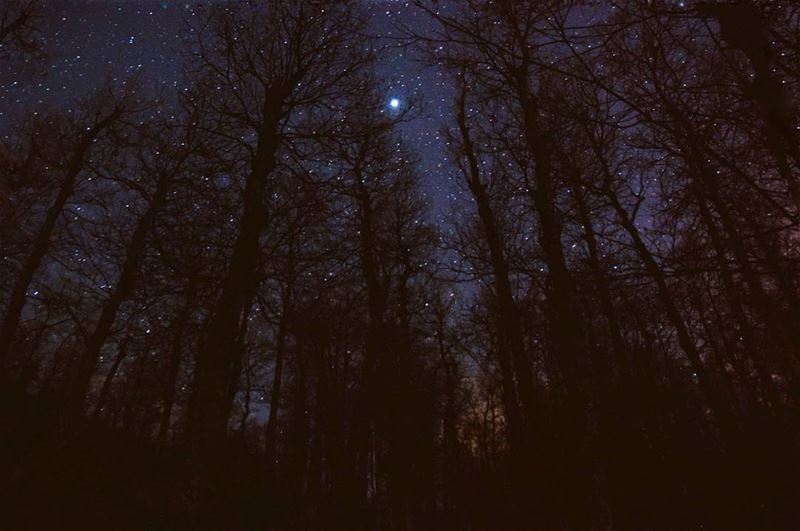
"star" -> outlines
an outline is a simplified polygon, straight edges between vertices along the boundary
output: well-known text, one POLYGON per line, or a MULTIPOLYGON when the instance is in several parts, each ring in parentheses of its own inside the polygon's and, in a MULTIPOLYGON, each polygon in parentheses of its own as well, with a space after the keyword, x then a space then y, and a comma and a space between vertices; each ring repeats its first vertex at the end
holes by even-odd
POLYGON ((400 104, 400 100, 397 98, 391 98, 389 104, 391 108, 395 109, 399 108, 400 104))

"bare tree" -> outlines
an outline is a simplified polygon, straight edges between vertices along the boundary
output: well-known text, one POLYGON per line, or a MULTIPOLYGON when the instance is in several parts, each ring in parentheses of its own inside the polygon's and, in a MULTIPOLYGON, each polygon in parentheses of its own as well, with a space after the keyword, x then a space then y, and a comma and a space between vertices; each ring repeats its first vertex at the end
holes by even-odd
POLYGON ((41 37, 38 25, 43 14, 44 7, 39 0, 4 0, 0 6, 0 60, 6 60, 11 57, 19 55, 29 55, 37 53, 41 48, 41 37))
POLYGON ((0 330, 0 362, 5 363, 21 317, 30 284, 46 255, 58 222, 67 203, 73 194, 77 181, 86 171, 86 161, 97 140, 105 136, 134 110, 135 83, 128 83, 120 94, 116 94, 108 87, 97 94, 94 99, 86 102, 84 112, 65 124, 66 129, 65 134, 74 134, 76 139, 72 145, 63 146, 65 159, 52 161, 59 184, 58 192, 53 199, 34 239, 30 245, 30 251, 17 273, 0 330))

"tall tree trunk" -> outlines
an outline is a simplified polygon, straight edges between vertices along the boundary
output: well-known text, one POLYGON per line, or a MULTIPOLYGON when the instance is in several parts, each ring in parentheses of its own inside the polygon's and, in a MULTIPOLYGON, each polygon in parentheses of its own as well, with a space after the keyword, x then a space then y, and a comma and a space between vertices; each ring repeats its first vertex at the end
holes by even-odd
MULTIPOLYGON (((792 326, 786 326, 787 318, 766 291, 758 274, 751 264, 751 260, 744 246, 738 225, 726 202, 721 195, 717 178, 712 169, 707 166, 700 150, 703 144, 687 127, 687 144, 682 150, 682 154, 688 165, 693 178, 693 190, 698 200, 702 215, 719 258, 724 261, 724 249, 730 248, 744 282, 749 289, 753 306, 766 324, 775 347, 770 350, 778 356, 777 360, 797 386, 800 375, 800 367, 791 352, 787 354, 781 343, 787 346, 790 351, 797 349, 800 344, 800 336, 792 326), (716 228, 713 217, 708 207, 712 205, 718 216, 726 238, 722 236, 716 228)), ((728 296, 735 300, 738 296, 734 288, 728 296)), ((763 349, 757 349, 751 353, 757 357, 763 349)), ((728 264, 721 263, 724 275, 728 264)))
POLYGON ((553 347, 556 354, 558 365, 570 394, 569 401, 576 401, 576 412, 579 403, 585 401, 585 371, 586 367, 583 325, 573 288, 574 284, 568 269, 561 240, 562 226, 556 202, 552 162, 550 153, 552 140, 539 124, 537 100, 524 88, 520 88, 519 95, 522 107, 525 138, 535 163, 535 186, 529 187, 529 192, 539 217, 540 227, 539 244, 544 252, 545 261, 547 266, 548 300, 553 347))
POLYGON ((109 114, 95 123, 93 127, 81 136, 73 154, 66 167, 66 172, 57 195, 47 212, 45 219, 39 229, 31 250, 16 278, 10 295, 7 309, 0 330, 0 375, 2 375, 26 300, 28 290, 36 272, 48 251, 55 227, 68 201, 73 194, 77 179, 83 167, 85 159, 98 136, 118 119, 123 111, 118 106, 109 114))
POLYGON ((275 355, 275 363, 270 399, 269 413, 265 429, 265 453, 268 465, 271 469, 276 463, 276 445, 277 419, 282 397, 282 388, 284 361, 286 354, 286 341, 288 333, 288 325, 291 319, 293 300, 294 272, 292 267, 282 300, 281 314, 278 324, 275 355))
POLYGON ((496 320, 498 335, 497 359, 501 374, 501 395, 508 428, 509 445, 516 459, 521 461, 524 454, 527 450, 528 426, 533 419, 537 407, 532 376, 524 376, 530 373, 530 367, 523 363, 524 357, 524 342, 515 301, 513 297, 501 234, 484 184, 481 182, 479 164, 472 142, 466 116, 466 94, 462 91, 458 101, 458 110, 457 119, 464 153, 468 161, 468 166, 464 176, 477 207, 478 213, 489 250, 495 286, 498 314, 496 320), (526 407, 527 420, 520 407, 521 397, 526 407))
POLYGON ((295 498, 300 500, 304 499, 308 482, 308 473, 307 469, 310 443, 310 415, 308 399, 309 376, 308 359, 312 359, 311 349, 315 348, 314 341, 307 338, 302 338, 298 335, 296 339, 297 355, 293 357, 294 367, 290 390, 292 397, 292 405, 291 414, 287 429, 287 442, 286 479, 288 483, 288 490, 295 498))
MULTIPOLYGON (((758 343, 755 339, 752 327, 745 313, 739 290, 735 285, 728 263, 721 237, 718 230, 705 198, 702 193, 697 193, 697 199, 701 218, 706 226, 719 266, 721 276, 730 308, 733 315, 739 326, 739 331, 745 347, 751 357, 759 375, 762 387, 766 395, 774 402, 777 398, 771 379, 770 370, 767 363, 764 345, 758 343)), ((782 348, 778 344, 776 348, 782 348)))
POLYGON ((515 73, 516 92, 521 108, 524 139, 534 162, 534 185, 527 188, 539 220, 539 233, 538 242, 543 251, 547 270, 547 301, 549 332, 553 354, 564 385, 564 411, 559 415, 563 426, 563 436, 559 442, 559 454, 568 455, 560 465, 563 469, 560 474, 563 484, 559 488, 556 513, 568 512, 568 525, 579 531, 588 529, 592 520, 605 519, 605 509, 593 506, 596 496, 594 484, 596 476, 593 463, 589 462, 587 450, 592 433, 589 424, 590 410, 593 403, 590 392, 592 388, 584 323, 574 290, 574 283, 568 267, 561 239, 563 229, 557 202, 553 164, 554 140, 539 119, 539 101, 530 88, 526 68, 515 73))
POLYGON ((158 215, 164 205, 171 182, 175 171, 169 171, 159 175, 155 191, 147 209, 138 221, 126 250, 125 260, 114 288, 110 296, 103 305, 100 316, 88 338, 85 351, 79 362, 76 378, 70 387, 71 391, 68 400, 71 404, 71 412, 77 414, 81 413, 90 386, 91 378, 95 370, 100 353, 110 334, 121 306, 133 293, 137 285, 139 273, 142 267, 147 249, 147 239, 158 215))
POLYGON ((594 149, 602 168, 603 174, 603 184, 602 189, 615 212, 620 223, 631 239, 632 245, 642 261, 648 274, 656 284, 658 297, 678 337, 679 346, 686 356, 690 363, 698 381, 698 386, 706 402, 714 412, 721 429, 726 430, 731 427, 727 425, 730 419, 726 407, 722 404, 711 376, 707 370, 687 325, 671 294, 663 272, 645 243, 638 229, 612 188, 613 177, 602 152, 595 143, 594 149))
POLYGON ((197 280, 189 277, 184 294, 184 302, 171 327, 172 335, 172 341, 165 372, 166 378, 161 393, 161 411, 158 434, 156 440, 159 445, 163 446, 167 443, 171 422, 176 393, 176 388, 182 360, 184 341, 186 331, 196 300, 197 280))
POLYGON ((237 378, 241 360, 238 345, 242 313, 257 289, 257 275, 261 236, 268 223, 263 197, 267 189, 268 180, 276 165, 276 155, 280 141, 278 126, 282 110, 282 100, 270 93, 264 105, 262 126, 258 132, 257 147, 243 193, 243 210, 238 232, 220 294, 203 328, 196 360, 194 384, 187 412, 187 439, 194 454, 214 460, 214 449, 220 447, 226 436, 233 397, 231 390, 232 382, 237 378))
POLYGON ((251 412, 252 384, 252 369, 248 360, 245 357, 244 370, 244 402, 243 409, 239 425, 239 435, 241 438, 243 445, 246 444, 246 438, 247 422, 250 416, 251 412))
POLYGON ((721 36, 732 48, 740 50, 746 57, 755 74, 752 84, 744 88, 760 105, 765 126, 767 146, 776 162, 779 173, 785 182, 797 209, 800 210, 800 183, 797 176, 790 166, 789 160, 800 166, 800 144, 796 127, 795 110, 792 105, 791 97, 774 72, 773 60, 776 55, 774 43, 770 41, 770 31, 759 8, 749 1, 716 4, 705 3, 697 8, 701 15, 715 18, 718 22, 721 36))
POLYGON ((445 402, 442 417, 442 504, 446 520, 452 528, 456 528, 456 523, 464 523, 459 517, 461 513, 461 491, 459 467, 460 461, 457 411, 458 369, 457 362, 451 358, 445 335, 446 330, 445 325, 446 315, 444 309, 436 314, 435 327, 439 359, 444 375, 444 386, 445 402))
POLYGON ((117 354, 112 365, 109 369, 100 392, 96 401, 93 416, 96 418, 100 416, 109 397, 113 381, 122 363, 127 356, 128 352, 128 344, 131 338, 127 335, 124 340, 119 344, 117 354))
POLYGON ((611 340, 611 344, 618 369, 623 375, 630 375, 630 364, 627 358, 624 340, 622 335, 619 317, 612 300, 609 280, 602 265, 602 260, 591 214, 584 192, 582 183, 577 168, 573 168, 568 172, 579 216, 583 229, 588 252, 589 264, 593 276, 611 340))
POLYGON ((362 275, 366 287, 368 318, 365 346, 364 365, 357 406, 358 418, 354 424, 353 447, 356 474, 350 495, 361 504, 366 503, 366 497, 371 489, 370 485, 374 479, 374 466, 376 438, 375 431, 377 417, 380 413, 381 382, 379 380, 383 359, 394 346, 387 341, 387 329, 385 317, 388 294, 381 277, 377 246, 375 239, 374 207, 372 198, 365 185, 359 162, 355 172, 355 196, 359 206, 360 252, 362 275))
MULTIPOLYGON (((744 282, 748 286, 753 305, 777 338, 782 338, 788 345, 796 347, 796 342, 800 337, 792 330, 784 326, 785 319, 779 314, 752 265, 743 244, 738 225, 721 193, 718 178, 707 162, 707 143, 679 104, 667 92, 661 83, 653 83, 668 115, 675 125, 669 132, 677 146, 680 155, 687 166, 692 182, 693 193, 700 198, 701 206, 705 206, 706 202, 716 210, 723 231, 727 237, 725 242, 733 254, 744 282)), ((788 371, 796 379, 798 374, 794 359, 790 356, 784 358, 784 367, 793 367, 788 371)), ((723 250, 721 238, 717 237, 716 245, 718 249, 723 250)), ((714 236, 713 223, 706 225, 710 230, 710 236, 714 236)))

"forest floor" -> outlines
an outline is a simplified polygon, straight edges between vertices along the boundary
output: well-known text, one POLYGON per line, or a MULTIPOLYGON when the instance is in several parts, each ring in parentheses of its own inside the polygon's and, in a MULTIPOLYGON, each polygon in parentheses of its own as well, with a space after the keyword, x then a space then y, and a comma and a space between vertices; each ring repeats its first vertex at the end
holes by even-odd
MULTIPOLYGON (((240 441, 232 440, 223 486, 214 491, 214 508, 197 506, 188 460, 182 450, 160 448, 150 439, 110 427, 101 421, 82 419, 80 425, 64 426, 57 423, 56 403, 3 390, 0 394, 0 531, 109 531, 170 530, 278 531, 309 527, 297 521, 304 508, 292 506, 280 484, 269 488, 263 474, 264 466, 259 456, 240 441)), ((719 521, 726 522, 724 529, 772 531, 793 529, 788 523, 796 520, 800 495, 793 464, 789 463, 778 469, 779 456, 788 454, 779 434, 763 430, 763 443, 736 451, 737 468, 751 469, 751 474, 724 473, 729 467, 721 463, 699 473, 708 479, 706 492, 696 491, 697 498, 738 500, 719 521), (747 498, 723 495, 724 482, 730 490, 755 493, 747 498), (775 443, 775 459, 764 453, 766 440, 775 443), (741 467, 742 459, 752 460, 751 466, 741 467)), ((703 531, 724 528, 705 524, 703 531)), ((716 503, 710 511, 716 513, 722 504, 716 503)), ((702 461, 696 465, 705 470, 702 461)))
POLYGON ((165 450, 96 421, 84 420, 79 426, 58 427, 49 407, 43 407, 34 401, 4 395, 0 415, 0 527, 3 531, 110 530, 183 530, 203 528, 232 530, 278 530, 279 526, 269 524, 267 518, 276 514, 270 507, 263 484, 253 471, 259 468, 236 462, 230 473, 238 478, 230 487, 219 493, 219 517, 225 521, 224 526, 197 526, 186 459, 177 450, 165 450))

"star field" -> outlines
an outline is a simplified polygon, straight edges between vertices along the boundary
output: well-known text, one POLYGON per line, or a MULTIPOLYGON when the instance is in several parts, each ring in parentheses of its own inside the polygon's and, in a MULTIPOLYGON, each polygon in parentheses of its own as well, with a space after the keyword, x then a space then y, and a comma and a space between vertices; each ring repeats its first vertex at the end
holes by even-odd
MULTIPOLYGON (((45 6, 41 28, 44 45, 42 64, 16 62, 0 76, 0 125, 7 127, 32 108, 58 107, 70 111, 70 104, 108 77, 118 82, 139 74, 144 90, 178 87, 181 82, 181 59, 182 31, 186 17, 190 17, 197 4, 177 1, 138 1, 82 2, 48 1, 45 6)), ((381 50, 378 73, 386 85, 386 107, 388 111, 400 109, 410 101, 419 102, 414 119, 400 125, 402 138, 417 154, 425 194, 431 200, 434 217, 441 220, 444 208, 453 197, 454 187, 443 169, 445 154, 439 131, 452 106, 452 95, 444 72, 418 64, 397 42, 399 24, 414 27, 429 23, 409 2, 374 0, 369 2, 372 17, 371 29, 378 39, 381 50)))

